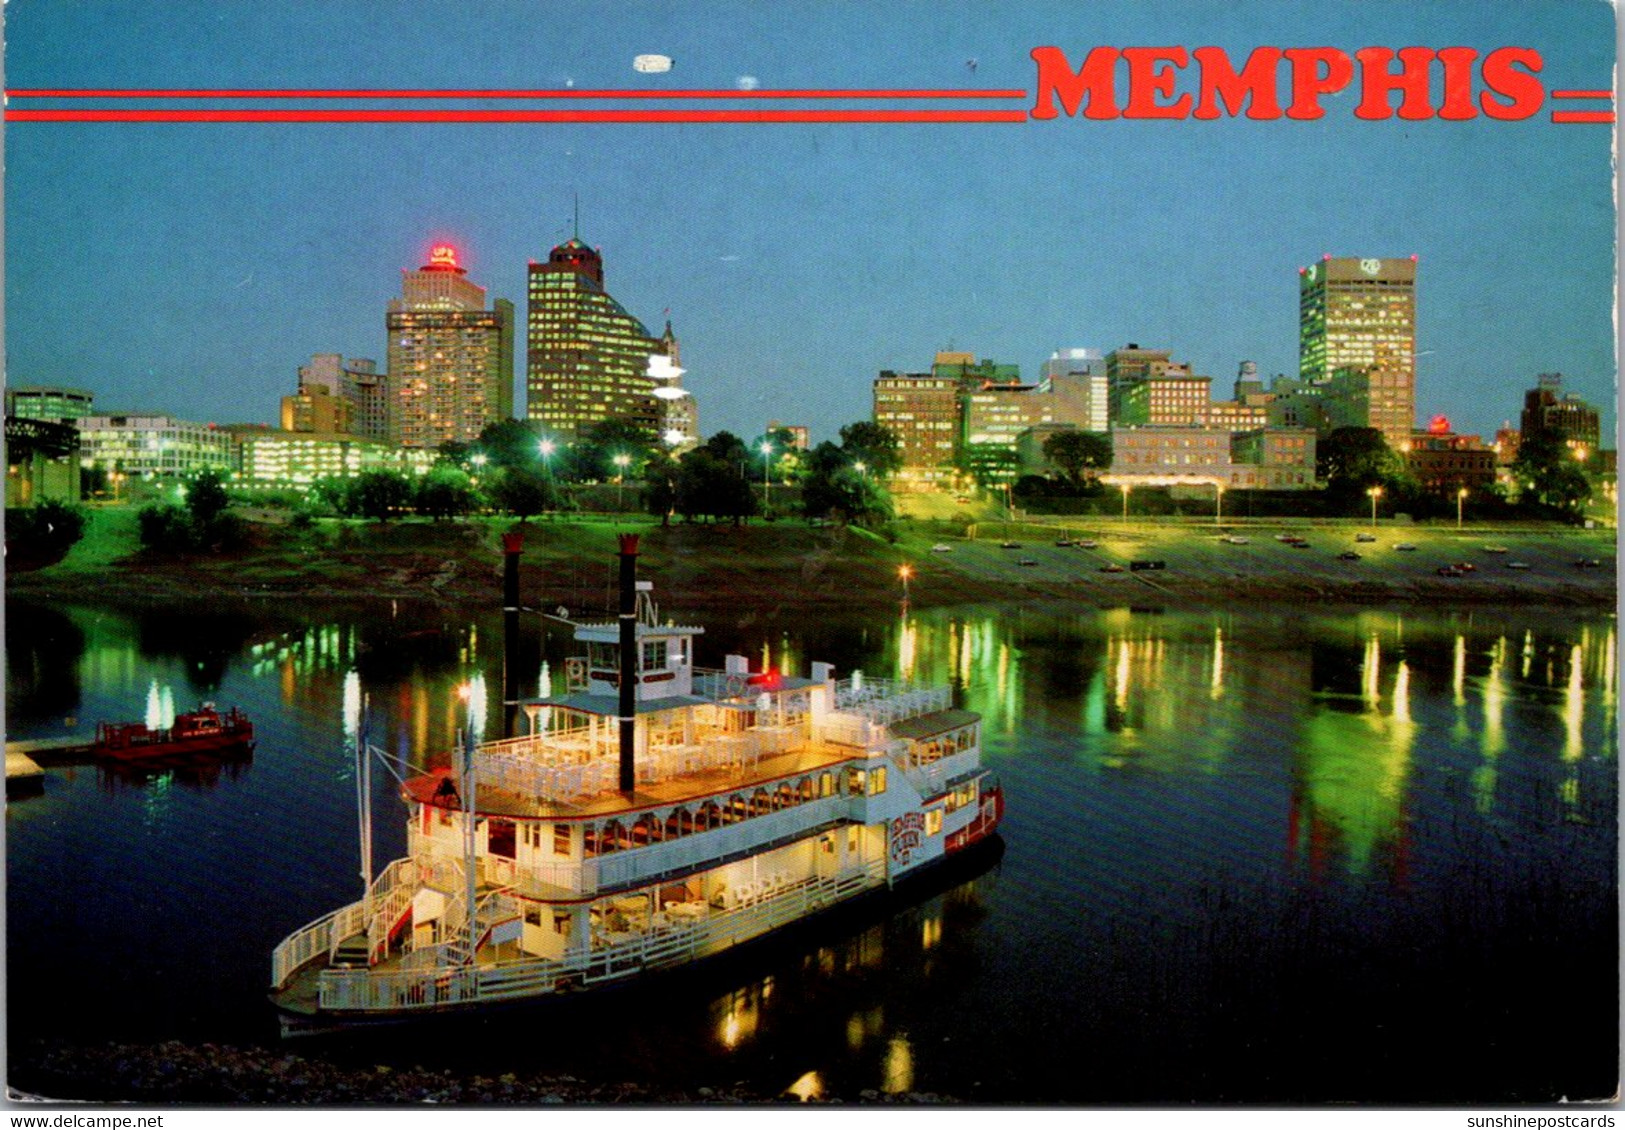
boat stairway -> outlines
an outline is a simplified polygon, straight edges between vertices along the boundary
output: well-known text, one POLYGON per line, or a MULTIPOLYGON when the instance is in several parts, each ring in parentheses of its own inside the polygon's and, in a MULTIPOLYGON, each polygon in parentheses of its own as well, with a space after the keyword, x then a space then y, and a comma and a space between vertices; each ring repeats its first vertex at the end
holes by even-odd
POLYGON ((341 941, 332 954, 330 961, 332 967, 368 968, 369 964, 369 943, 365 934, 356 934, 341 941))

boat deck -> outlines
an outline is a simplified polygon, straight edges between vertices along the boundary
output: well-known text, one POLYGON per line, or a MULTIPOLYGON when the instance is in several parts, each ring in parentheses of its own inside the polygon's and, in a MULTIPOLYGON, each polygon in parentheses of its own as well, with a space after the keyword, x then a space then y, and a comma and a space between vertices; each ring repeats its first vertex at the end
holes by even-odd
MULTIPOLYGON (((855 753, 854 747, 828 743, 810 743, 796 750, 761 755, 753 764, 695 770, 652 781, 639 781, 630 797, 612 787, 573 801, 541 799, 481 782, 476 800, 479 811, 488 815, 566 820, 604 817, 727 794, 781 779, 832 768, 849 760, 855 753)), ((417 802, 458 808, 456 794, 444 792, 444 782, 456 782, 448 769, 406 781, 405 792, 417 802)))

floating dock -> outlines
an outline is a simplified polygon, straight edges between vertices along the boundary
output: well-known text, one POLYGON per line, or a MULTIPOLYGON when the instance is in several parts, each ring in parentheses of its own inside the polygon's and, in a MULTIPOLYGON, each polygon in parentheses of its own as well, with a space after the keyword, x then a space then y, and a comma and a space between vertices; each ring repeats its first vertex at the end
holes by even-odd
POLYGON ((6 742, 6 793, 8 797, 36 794, 43 791, 45 775, 44 766, 89 764, 91 760, 91 745, 77 738, 59 737, 6 742))

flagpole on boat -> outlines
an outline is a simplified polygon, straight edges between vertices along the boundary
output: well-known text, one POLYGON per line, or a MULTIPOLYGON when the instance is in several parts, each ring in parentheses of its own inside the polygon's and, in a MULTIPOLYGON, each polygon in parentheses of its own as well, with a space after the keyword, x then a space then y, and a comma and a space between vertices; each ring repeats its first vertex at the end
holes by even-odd
POLYGON ((461 795, 463 807, 463 827, 466 907, 465 926, 468 933, 468 951, 466 962, 473 965, 475 947, 478 941, 476 934, 476 827, 477 819, 474 753, 476 706, 474 701, 475 689, 471 684, 467 700, 468 710, 463 745, 461 795))

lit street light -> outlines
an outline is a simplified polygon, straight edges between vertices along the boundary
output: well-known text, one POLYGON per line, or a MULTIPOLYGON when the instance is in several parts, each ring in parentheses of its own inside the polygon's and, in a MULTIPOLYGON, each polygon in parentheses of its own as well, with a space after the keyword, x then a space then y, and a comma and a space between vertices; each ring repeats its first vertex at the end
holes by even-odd
POLYGON ((617 510, 623 509, 624 503, 624 483, 625 471, 632 459, 629 455, 622 453, 613 457, 613 463, 618 467, 618 473, 616 477, 617 487, 617 510))
POLYGON ((1122 518, 1125 524, 1128 516, 1128 508, 1130 485, 1124 482, 1120 487, 1123 497, 1122 514, 1122 518))
POLYGON ((1225 488, 1223 482, 1216 482, 1215 517, 1215 525, 1222 524, 1222 499, 1225 488))
POLYGON ((907 563, 899 567, 898 574, 903 586, 903 599, 906 604, 909 598, 909 585, 914 573, 913 567, 907 563))
POLYGON ((764 511, 770 502, 770 482, 769 478, 770 458, 774 450, 770 443, 764 442, 759 449, 764 457, 764 511))
POLYGON ((1371 522, 1374 529, 1377 523, 1377 502, 1384 492, 1382 486, 1373 486, 1366 491, 1371 500, 1371 522))
POLYGON ((1457 493, 1457 520, 1456 524, 1458 531, 1462 528, 1463 502, 1468 493, 1467 487, 1460 487, 1457 493))
POLYGON ((862 461, 858 461, 853 464, 854 468, 860 473, 860 479, 866 479, 866 464, 862 461))

